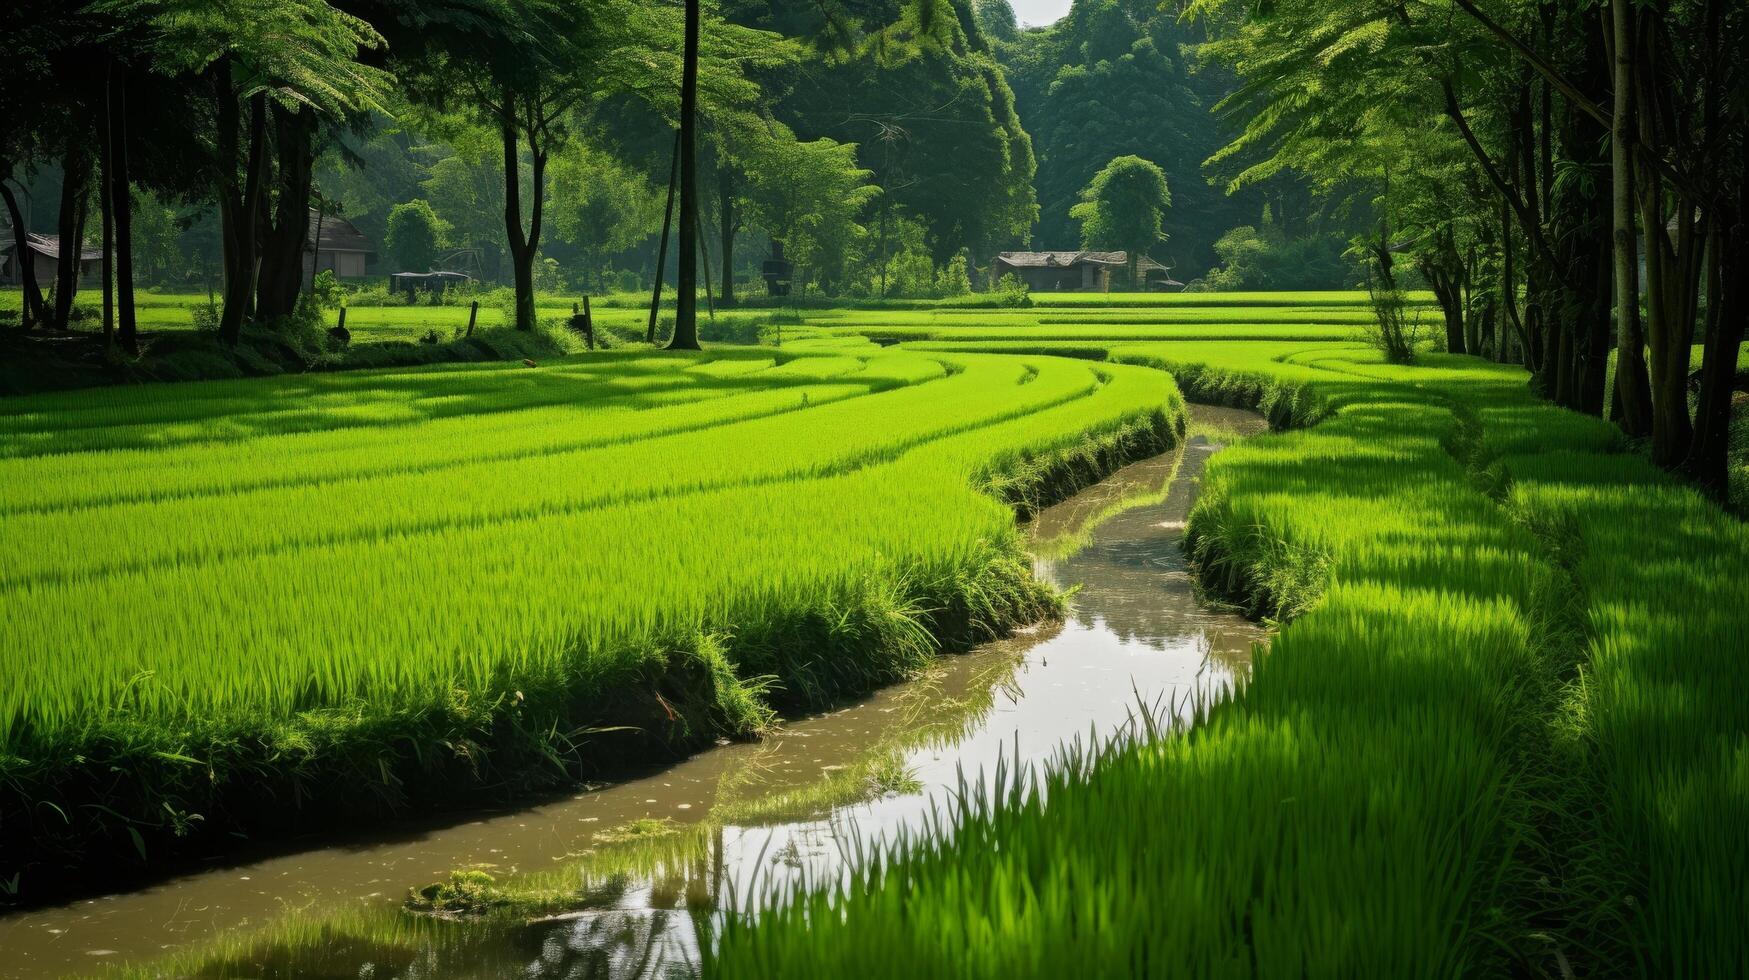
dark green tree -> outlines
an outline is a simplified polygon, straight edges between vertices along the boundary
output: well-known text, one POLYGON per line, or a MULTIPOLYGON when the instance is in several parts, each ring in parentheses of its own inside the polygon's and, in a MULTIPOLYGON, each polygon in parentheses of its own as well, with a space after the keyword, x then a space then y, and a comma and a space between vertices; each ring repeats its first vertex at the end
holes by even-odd
POLYGON ((434 267, 447 240, 447 228, 428 202, 421 198, 396 205, 389 211, 385 248, 396 271, 426 271, 434 267))
POLYGON ((1081 201, 1070 210, 1071 217, 1080 222, 1082 247, 1096 249, 1124 250, 1128 252, 1128 274, 1131 285, 1137 285, 1138 261, 1166 237, 1163 227, 1163 216, 1172 203, 1165 175, 1156 164, 1133 155, 1116 157, 1095 175, 1081 193, 1081 201))

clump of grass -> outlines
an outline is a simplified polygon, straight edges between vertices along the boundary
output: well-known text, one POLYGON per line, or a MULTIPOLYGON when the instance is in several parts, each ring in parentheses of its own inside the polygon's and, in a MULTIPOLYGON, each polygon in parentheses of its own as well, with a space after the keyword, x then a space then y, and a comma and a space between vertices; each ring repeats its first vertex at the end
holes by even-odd
POLYGON ((1391 364, 1413 364, 1416 358, 1423 325, 1423 311, 1409 303, 1403 290, 1391 283, 1369 277, 1368 288, 1372 316, 1364 321, 1363 335, 1391 364))

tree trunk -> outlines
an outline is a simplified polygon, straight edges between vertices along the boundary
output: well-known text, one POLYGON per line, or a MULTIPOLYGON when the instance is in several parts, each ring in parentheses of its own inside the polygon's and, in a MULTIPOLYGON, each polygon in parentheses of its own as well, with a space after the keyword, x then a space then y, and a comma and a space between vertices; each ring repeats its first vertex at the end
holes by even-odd
POLYGON ((262 236, 261 268, 256 301, 257 315, 264 319, 288 316, 295 311, 303 280, 302 262, 309 229, 308 211, 313 177, 315 116, 308 107, 293 111, 276 105, 273 109, 275 128, 275 149, 279 164, 277 185, 278 197, 274 213, 262 236))
MULTIPOLYGON (((1611 335, 1611 268, 1610 203, 1600 191, 1582 192, 1583 182, 1571 182, 1571 186, 1560 187, 1553 182, 1551 161, 1545 160, 1545 194, 1567 266, 1562 275, 1568 303, 1566 317, 1572 343, 1572 380, 1567 407, 1599 417, 1604 414, 1611 335)), ((1560 143, 1575 164, 1602 171, 1609 163, 1604 151, 1609 136, 1607 128, 1569 102, 1563 106, 1560 143)), ((1608 54, 1604 41, 1608 11, 1593 9, 1584 16, 1585 52, 1578 84, 1587 92, 1603 92, 1609 88, 1608 54)), ((1550 98, 1545 77, 1544 99, 1550 98)))
POLYGON ((1473 291, 1478 261, 1476 246, 1472 244, 1463 263, 1460 290, 1460 301, 1463 314, 1463 334, 1466 351, 1471 355, 1482 356, 1484 349, 1481 342, 1479 305, 1473 291))
POLYGON ((1456 249, 1451 230, 1448 225, 1437 234, 1433 253, 1421 257, 1419 263, 1422 273, 1435 295, 1444 319, 1447 351, 1453 354, 1467 354, 1465 338, 1462 282, 1462 261, 1456 249))
POLYGON ((700 0, 685 0, 685 29, 680 111, 678 276, 677 280, 675 329, 668 349, 697 350, 696 285, 699 245, 697 193, 696 120, 700 0))
POLYGON ((63 162, 63 183, 58 220, 59 243, 54 294, 53 327, 65 331, 70 328, 71 314, 78 289, 87 193, 90 176, 90 162, 82 149, 70 149, 63 162))
POLYGON ((646 343, 655 344, 661 292, 665 276, 668 249, 672 225, 679 170, 680 132, 676 130, 671 158, 671 166, 661 236, 656 261, 651 306, 648 319, 646 343))
POLYGON ((736 228, 734 209, 735 177, 733 171, 725 162, 719 165, 719 223, 721 271, 718 304, 727 309, 735 305, 733 257, 736 228))
POLYGON ((108 102, 113 83, 113 64, 106 70, 104 113, 98 124, 99 164, 98 194, 101 220, 101 272, 102 320, 106 351, 112 354, 115 343, 114 320, 113 264, 114 231, 112 210, 114 174, 111 141, 112 108, 108 102))
POLYGON ((1635 236, 1635 201, 1633 149, 1634 129, 1634 13, 1631 0, 1611 0, 1612 43, 1614 64, 1611 148, 1612 194, 1612 225, 1617 333, 1616 391, 1621 409, 1617 422, 1629 436, 1642 437, 1651 432, 1650 383, 1644 356, 1644 340, 1639 317, 1638 263, 1635 236))
MULTIPOLYGON (((224 178, 231 188, 221 193, 221 209, 225 233, 225 285, 219 331, 220 341, 232 345, 238 341, 245 316, 251 304, 258 256, 257 220, 260 212, 266 161, 266 118, 268 110, 265 94, 258 93, 250 98, 250 129, 244 167, 244 184, 240 194, 236 190, 235 171, 228 168, 224 178)), ((227 129, 235 135, 237 124, 233 93, 227 83, 220 91, 220 140, 225 143, 227 129), (228 127, 223 119, 228 114, 231 118, 228 127)), ((233 135, 226 158, 236 159, 236 141, 233 135)))
MULTIPOLYGON (((1749 315, 1744 296, 1749 279, 1749 229, 1744 226, 1749 213, 1749 179, 1740 177, 1737 201, 1719 209, 1710 226, 1707 322, 1694 432, 1682 470, 1715 497, 1723 499, 1728 490, 1727 456, 1730 441, 1731 401, 1737 361, 1749 315)), ((1749 143, 1744 144, 1744 173, 1749 173, 1749 143)))
POLYGON ((318 273, 318 264, 320 248, 320 243, 325 217, 325 207, 321 206, 322 202, 319 202, 313 231, 308 244, 311 257, 311 267, 307 287, 313 294, 316 277, 318 273))
POLYGON ((5 183, 11 176, 11 164, 2 164, 0 170, 0 198, 6 205, 13 232, 15 260, 18 264, 23 293, 21 316, 21 328, 28 330, 44 317, 44 300, 35 276, 35 257, 30 249, 28 232, 18 202, 11 188, 5 183))
POLYGON ((131 181, 129 159, 125 66, 116 65, 111 78, 109 105, 110 120, 109 152, 113 175, 109 183, 115 235, 115 287, 118 343, 128 354, 139 355, 133 275, 133 260, 131 242, 131 181))
MULTIPOLYGON (((1652 417, 1652 455, 1655 462, 1666 467, 1676 466, 1685 458, 1692 433, 1687 400, 1687 381, 1693 320, 1685 315, 1677 296, 1683 288, 1680 253, 1670 247, 1665 227, 1662 178, 1647 164, 1638 171, 1641 228, 1645 241, 1647 336, 1650 358, 1652 417)), ((1682 239, 1690 235, 1692 208, 1685 199, 1677 216, 1682 239)), ((1641 131, 1643 140, 1651 131, 1642 100, 1641 131)), ((1650 151, 1643 145, 1638 148, 1641 155, 1650 151)))
MULTIPOLYGON (((531 156, 531 203, 528 230, 524 231, 521 215, 521 193, 516 92, 506 88, 503 94, 504 118, 501 129, 506 187, 504 215, 515 290, 515 329, 532 332, 538 322, 533 275, 533 262, 538 252, 544 196, 544 171, 546 156, 534 125, 525 125, 531 156)), ((538 106, 531 106, 530 113, 538 111, 538 106)))
POLYGON ((1502 253, 1503 257, 1501 298, 1508 325, 1512 328, 1510 337, 1516 341, 1516 359, 1512 355, 1515 346, 1503 337, 1500 359, 1502 363, 1520 363, 1534 372, 1536 366, 1530 362, 1527 330, 1518 306, 1517 289, 1515 274, 1515 247, 1510 207, 1504 202, 1501 206, 1503 235, 1502 240, 1502 253))
POLYGON ((1613 284, 1611 278, 1611 240, 1602 231, 1609 222, 1604 203, 1600 200, 1595 204, 1597 212, 1590 225, 1595 230, 1589 237, 1589 257, 1580 271, 1589 273, 1590 280, 1580 299, 1583 303, 1576 335, 1580 347, 1575 352, 1575 374, 1572 409, 1599 417, 1604 415, 1611 336, 1610 304, 1613 284))

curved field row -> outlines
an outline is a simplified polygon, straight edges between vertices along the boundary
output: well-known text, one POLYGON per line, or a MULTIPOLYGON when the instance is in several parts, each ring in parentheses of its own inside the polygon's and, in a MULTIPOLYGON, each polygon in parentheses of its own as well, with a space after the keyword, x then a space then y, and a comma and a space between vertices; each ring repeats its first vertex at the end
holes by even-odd
MULTIPOLYGON (((443 527, 547 519, 615 502, 657 498, 745 484, 824 476, 889 458, 953 432, 1016 417, 1091 394, 1098 382, 1085 367, 1047 363, 1041 371, 1031 365, 979 360, 943 380, 813 407, 801 421, 782 414, 602 446, 443 466, 415 473, 393 470, 335 481, 289 483, 276 477, 271 461, 258 467, 269 488, 14 516, 11 533, 0 545, 0 589, 43 580, 83 579, 116 565, 135 567, 206 561, 221 556, 278 551, 303 545, 409 535, 443 527), (991 397, 1006 384, 1019 387, 1010 397, 991 397), (1018 382, 1029 368, 1039 373, 1023 387, 1018 382)), ((189 452, 187 472, 207 471, 197 452, 189 452)), ((805 392, 786 407, 802 412, 805 392)))
MULTIPOLYGON (((448 698, 456 687, 485 694, 510 688, 519 676, 577 669, 596 659, 644 657, 640 645, 656 634, 771 620, 842 597, 866 580, 890 581, 910 565, 945 570, 1010 538, 1011 516, 971 484, 978 474, 1019 451, 1042 452, 1173 405, 1170 382, 1156 372, 1049 359, 935 358, 863 347, 858 354, 799 355, 774 368, 670 358, 671 373, 749 381, 749 395, 726 395, 698 403, 604 412, 597 432, 593 402, 561 409, 550 403, 554 385, 580 390, 632 361, 584 360, 526 388, 532 408, 519 410, 496 391, 486 421, 519 438, 513 456, 472 440, 462 415, 370 428, 251 437, 218 419, 204 421, 206 438, 163 449, 155 467, 133 470, 142 450, 56 453, 6 462, 25 488, 7 503, 41 505, 43 489, 83 470, 89 488, 81 507, 10 514, 5 542, 8 589, 0 595, 0 647, 8 674, 25 680, 0 692, 0 733, 14 750, 43 748, 110 724, 289 718, 292 712, 360 700, 372 716, 448 698), (860 375, 886 379, 863 389, 838 381, 860 375), (96 502, 129 491, 139 502, 96 502)), ((100 444, 103 427, 82 426, 82 444, 100 444)))
POLYGON ((1199 341, 1230 340, 1274 341, 1308 340, 1313 341, 1359 341, 1363 337, 1359 325, 1336 323, 1222 323, 1214 325, 1179 323, 1149 325, 1136 323, 1110 324, 1077 323, 1072 325, 931 327, 925 328, 885 327, 863 327, 845 328, 847 333, 885 340, 930 343, 1010 342, 1015 343, 1072 343, 1090 341, 1154 340, 1199 341))
MULTIPOLYGON (((1400 368, 1355 345, 1089 342, 1075 353, 1167 367, 1190 396, 1285 407, 1276 419, 1305 429, 1249 441, 1213 460, 1190 530, 1205 584, 1255 612, 1290 620, 1245 688, 1190 729, 1104 747, 992 798, 973 797, 933 833, 869 855, 850 879, 764 907, 754 923, 736 918, 708 953, 708 975, 825 976, 1262 975, 1731 974, 1749 961, 1742 868, 1749 859, 1748 676, 1740 669, 1749 614, 1734 594, 1749 577, 1749 529, 1628 450, 1611 425, 1536 402, 1518 369, 1434 354, 1400 368)), ((1068 349, 1010 342, 1007 351, 1068 349)))

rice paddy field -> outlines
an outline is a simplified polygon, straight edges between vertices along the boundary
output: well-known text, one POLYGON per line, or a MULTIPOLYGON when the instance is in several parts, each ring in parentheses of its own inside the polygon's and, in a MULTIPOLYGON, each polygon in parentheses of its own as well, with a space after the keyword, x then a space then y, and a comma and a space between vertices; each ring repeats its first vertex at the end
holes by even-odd
POLYGON ((1048 613, 1052 600, 1029 581, 1014 533, 1014 510, 1128 456, 1169 447, 1184 423, 1170 378, 1146 368, 1038 358, 912 354, 853 340, 820 340, 794 350, 735 349, 702 355, 599 352, 533 368, 515 364, 106 389, 9 400, 0 411, 0 509, 7 530, 0 542, 0 657, 11 682, 0 693, 0 787, 6 792, 7 863, 106 841, 143 859, 203 824, 272 822, 260 807, 286 795, 345 810, 395 805, 472 783, 501 787, 552 779, 600 757, 627 725, 668 750, 759 730, 779 705, 807 704, 899 676, 940 646, 993 635, 1048 613), (369 792, 329 800, 339 775, 363 778, 369 792))
POLYGON ((795 311, 779 346, 719 347, 698 356, 625 348, 540 363, 459 365, 79 392, 0 400, 0 670, 0 771, 8 849, 93 846, 133 861, 211 823, 274 827, 287 799, 345 810, 321 790, 341 780, 358 808, 395 808, 461 784, 497 789, 574 776, 632 726, 669 751, 761 729, 778 713, 905 675, 932 656, 1053 613, 1060 600, 1030 581, 1014 519, 1180 437, 1185 399, 1257 408, 1276 428, 1212 459, 1186 536, 1205 592, 1279 628, 1248 682, 1183 725, 1156 723, 967 794, 927 830, 858 854, 851 873, 800 891, 747 895, 699 943, 709 976, 1534 975, 1722 976, 1749 973, 1749 606, 1749 527, 1647 462, 1611 425, 1539 403, 1518 368, 1427 352, 1412 366, 1385 365, 1366 343, 1364 293, 1043 296, 1025 310, 914 304, 795 311))
POLYGON ((1164 368, 1190 398, 1253 404, 1288 432, 1253 440, 1214 459, 1189 535, 1206 588, 1284 626, 1238 696, 1205 708, 1189 729, 1091 747, 993 794, 971 794, 929 834, 861 857, 860 873, 729 921, 710 964, 715 975, 1143 975, 1739 974, 1748 968, 1749 718, 1741 589, 1749 577, 1749 529, 1625 447, 1612 426, 1537 403, 1518 369, 1430 354, 1413 367, 1388 366, 1361 344, 1245 340, 1243 317, 1232 339, 1191 342, 1173 314, 1149 328, 1096 324, 1045 336, 981 329, 974 339, 932 329, 918 349, 1063 354, 1164 368))

